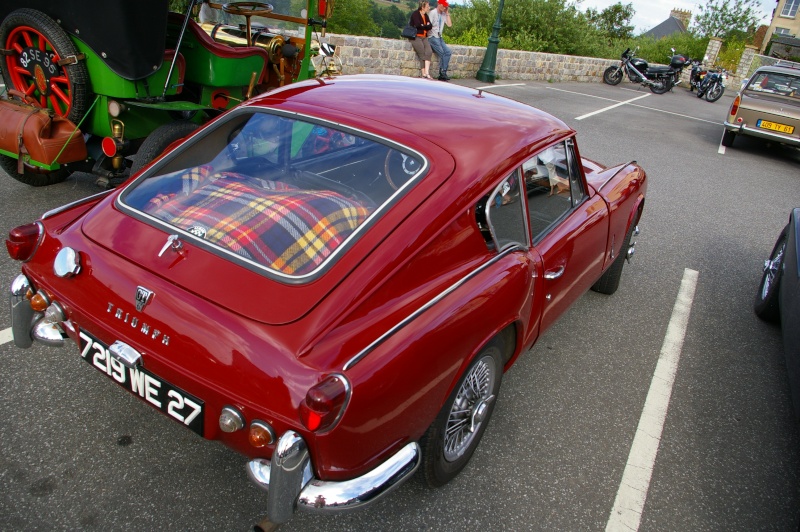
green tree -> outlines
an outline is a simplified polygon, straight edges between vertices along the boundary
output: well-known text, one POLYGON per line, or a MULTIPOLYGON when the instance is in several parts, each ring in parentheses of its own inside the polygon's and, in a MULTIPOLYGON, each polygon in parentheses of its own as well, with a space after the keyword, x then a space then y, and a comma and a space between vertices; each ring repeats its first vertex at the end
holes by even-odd
POLYGON ((378 26, 372 18, 372 0, 336 0, 335 7, 333 13, 327 23, 327 28, 330 32, 335 33, 354 35, 375 36, 379 34, 380 30, 378 26))
POLYGON ((636 14, 632 4, 624 4, 618 2, 598 12, 596 9, 590 8, 586 9, 586 16, 594 27, 614 39, 630 39, 633 35, 634 26, 630 24, 632 17, 636 14))
POLYGON ((394 5, 383 7, 373 3, 371 16, 378 27, 378 35, 385 38, 400 38, 401 29, 405 26, 410 18, 410 14, 402 11, 394 5))
MULTIPOLYGON (((591 25, 587 17, 577 9, 576 4, 570 0, 505 0, 501 23, 500 48, 578 55, 593 55, 606 40, 601 32, 591 25)), ((459 11, 452 30, 448 33, 456 44, 468 44, 460 40, 462 35, 472 38, 476 35, 485 32, 490 34, 496 15, 499 0, 470 0, 469 4, 459 11)))
POLYGON ((708 0, 707 5, 699 7, 700 13, 696 18, 692 29, 701 37, 718 37, 724 40, 731 37, 737 37, 741 38, 754 32, 760 17, 758 9, 759 5, 758 0, 708 0))

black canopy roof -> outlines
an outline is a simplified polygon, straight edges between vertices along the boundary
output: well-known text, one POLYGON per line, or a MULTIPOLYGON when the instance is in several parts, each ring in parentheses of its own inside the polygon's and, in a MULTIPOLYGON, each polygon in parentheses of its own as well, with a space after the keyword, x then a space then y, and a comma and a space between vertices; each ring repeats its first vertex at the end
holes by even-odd
POLYGON ((56 21, 65 32, 81 39, 118 75, 130 80, 141 79, 151 74, 163 63, 167 22, 168 0, 0 0, 0 16, 3 20, 11 12, 20 8, 29 8, 41 11, 56 21))

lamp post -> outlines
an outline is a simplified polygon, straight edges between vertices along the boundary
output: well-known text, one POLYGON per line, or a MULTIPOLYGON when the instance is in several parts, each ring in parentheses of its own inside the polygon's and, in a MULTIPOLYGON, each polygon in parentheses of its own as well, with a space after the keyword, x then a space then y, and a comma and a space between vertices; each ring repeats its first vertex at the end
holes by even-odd
POLYGON ((494 83, 496 77, 495 70, 498 46, 499 42, 499 32, 501 28, 501 18, 504 2, 504 0, 499 0, 499 3, 496 20, 493 26, 491 35, 488 41, 488 45, 486 51, 482 64, 476 75, 476 79, 489 83, 494 83))

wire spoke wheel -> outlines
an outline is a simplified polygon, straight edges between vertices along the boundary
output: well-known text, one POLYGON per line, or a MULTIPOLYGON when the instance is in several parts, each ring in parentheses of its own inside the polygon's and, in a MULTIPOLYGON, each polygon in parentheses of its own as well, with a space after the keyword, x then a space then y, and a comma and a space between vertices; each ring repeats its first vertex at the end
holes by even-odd
POLYGON ((478 430, 485 419, 489 404, 495 399, 492 390, 495 379, 496 366, 492 357, 483 357, 477 364, 473 366, 461 385, 449 414, 444 437, 444 458, 450 462, 460 459, 469 447, 478 430))
POLYGON ((765 300, 774 288, 775 284, 779 277, 779 273, 781 270, 786 245, 785 240, 780 246, 772 258, 765 261, 764 268, 764 276, 761 291, 761 299, 765 300))
POLYGON ((754 300, 754 311, 757 316, 765 321, 776 322, 780 320, 780 287, 790 227, 788 224, 782 231, 777 240, 769 257, 764 263, 762 278, 754 300))
POLYGON ((457 476, 470 460, 489 424, 501 384, 504 362, 505 342, 509 340, 499 336, 485 346, 472 360, 459 379, 441 408, 436 418, 420 440, 423 458, 422 469, 425 483, 430 487, 442 486, 457 476))
POLYGON ((85 112, 88 100, 88 75, 84 61, 77 60, 77 52, 73 43, 62 29, 50 18, 41 12, 30 9, 19 9, 8 15, 0 27, 0 40, 7 52, 2 61, 2 72, 7 86, 23 93, 42 107, 50 109, 58 116, 67 118, 74 122, 78 122, 85 112))

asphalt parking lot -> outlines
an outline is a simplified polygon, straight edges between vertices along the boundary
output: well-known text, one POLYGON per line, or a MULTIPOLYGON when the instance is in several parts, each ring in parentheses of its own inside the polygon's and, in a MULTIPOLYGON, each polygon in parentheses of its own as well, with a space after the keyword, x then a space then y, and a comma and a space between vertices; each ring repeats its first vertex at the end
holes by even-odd
MULTIPOLYGON (((331 517, 300 514, 280 530, 623 530, 618 517, 640 513, 640 530, 797 530, 800 519, 800 434, 792 411, 779 329, 758 320, 751 309, 762 266, 792 207, 800 206, 800 150, 738 137, 733 148, 721 149, 722 123, 733 96, 728 92, 717 103, 707 103, 681 87, 661 96, 633 84, 504 82, 488 86, 474 80, 454 81, 523 101, 556 115, 577 131, 581 155, 609 165, 636 159, 648 173, 649 189, 634 261, 624 268, 620 290, 611 297, 587 292, 505 376, 497 407, 480 447, 463 473, 446 487, 430 491, 415 479, 365 511, 331 517), (655 381, 663 422, 657 432, 644 431, 656 453, 630 477, 626 465, 640 427, 654 427, 649 395, 655 381), (684 299, 679 346, 674 341, 674 308, 687 274, 694 282, 690 297, 684 299), (659 371, 659 359, 670 358, 671 369, 659 371), (640 509, 631 504, 631 488, 638 494, 640 509)), ((16 348, 10 343, 8 307, 1 306, 0 321, 0 529, 179 530, 247 530, 263 516, 267 497, 245 478, 244 458, 216 443, 204 441, 123 391, 79 360, 77 349, 16 348)), ((34 190, 0 173, 0 231, 31 221, 49 208, 98 192, 91 175, 77 175, 58 185, 34 190)), ((5 291, 19 268, 3 253, 0 257, 0 283, 5 291)))

